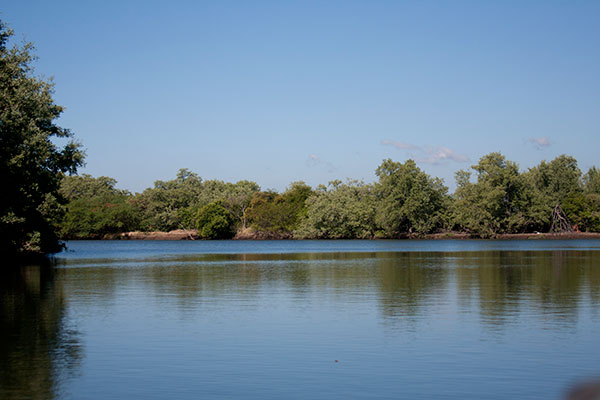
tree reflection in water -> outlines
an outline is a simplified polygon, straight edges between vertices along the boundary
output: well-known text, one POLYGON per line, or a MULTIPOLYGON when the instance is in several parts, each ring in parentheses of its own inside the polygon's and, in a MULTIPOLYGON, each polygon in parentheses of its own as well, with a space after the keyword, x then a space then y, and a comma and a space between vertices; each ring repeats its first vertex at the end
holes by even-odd
POLYGON ((52 275, 49 269, 29 268, 0 280, 0 399, 83 397, 87 392, 102 398, 142 397, 159 391, 180 398, 198 398, 206 390, 228 397, 243 397, 251 390, 263 390, 260 394, 282 394, 298 379, 312 382, 325 375, 321 390, 343 391, 348 384, 328 369, 312 368, 327 352, 350 354, 359 366, 351 379, 357 382, 404 374, 405 381, 394 381, 380 393, 387 394, 423 377, 430 387, 429 371, 437 377, 437 385, 430 391, 454 389, 456 393, 487 393, 491 384, 507 398, 518 398, 512 388, 496 384, 501 380, 532 394, 556 392, 597 367, 588 355, 593 353, 600 297, 600 251, 559 250, 539 251, 365 252, 194 254, 147 257, 73 259, 52 275), (78 367, 82 352, 80 335, 68 327, 74 315, 87 345, 86 364, 78 367), (76 371, 83 379, 68 379, 76 371), (246 384, 259 381, 264 386, 246 384))
POLYGON ((62 287, 59 281, 55 279, 55 273, 50 266, 31 266, 9 271, 3 271, 0 277, 0 399, 53 399, 61 397, 61 382, 77 371, 82 352, 78 333, 67 326, 65 315, 66 306, 62 287))

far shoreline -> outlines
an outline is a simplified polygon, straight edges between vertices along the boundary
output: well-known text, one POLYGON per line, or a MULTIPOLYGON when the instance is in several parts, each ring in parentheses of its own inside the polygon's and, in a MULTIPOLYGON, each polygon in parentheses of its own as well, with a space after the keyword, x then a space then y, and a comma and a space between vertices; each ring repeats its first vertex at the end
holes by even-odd
MULTIPOLYGON (((401 235, 395 238, 380 238, 360 239, 363 240, 491 240, 554 240, 577 239, 600 239, 600 233, 582 232, 544 233, 540 232, 526 233, 497 234, 484 238, 461 232, 443 232, 441 233, 427 234, 423 235, 407 234, 401 235)), ((152 232, 141 232, 139 231, 105 235, 102 237, 94 237, 70 239, 61 239, 64 240, 157 240, 164 241, 187 240, 206 240, 199 237, 197 230, 174 230, 167 232, 154 231, 152 232)), ((242 235, 238 234, 229 240, 306 240, 304 239, 296 239, 287 235, 267 234, 263 232, 256 232, 252 234, 247 233, 242 235)), ((358 239, 311 239, 314 240, 360 240, 358 239)))

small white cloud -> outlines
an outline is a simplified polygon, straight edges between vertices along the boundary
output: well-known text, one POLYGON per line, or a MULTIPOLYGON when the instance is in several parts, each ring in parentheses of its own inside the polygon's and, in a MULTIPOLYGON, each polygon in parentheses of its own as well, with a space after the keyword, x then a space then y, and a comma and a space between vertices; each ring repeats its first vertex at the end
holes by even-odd
POLYGON ((551 144, 550 140, 546 136, 538 138, 533 137, 528 139, 528 142, 532 144, 539 150, 546 147, 549 147, 551 144))
POLYGON ((381 144, 394 147, 401 150, 414 150, 426 155, 422 157, 414 157, 417 162, 429 164, 439 164, 446 161, 452 161, 460 163, 468 162, 470 160, 467 156, 460 154, 449 148, 444 146, 419 146, 404 142, 391 141, 386 139, 381 141, 381 144))
POLYGON ((467 156, 457 153, 453 150, 444 146, 438 146, 434 147, 430 146, 426 146, 424 150, 428 155, 427 157, 417 160, 418 162, 432 164, 439 164, 445 161, 452 161, 460 163, 468 162, 470 160, 467 156))

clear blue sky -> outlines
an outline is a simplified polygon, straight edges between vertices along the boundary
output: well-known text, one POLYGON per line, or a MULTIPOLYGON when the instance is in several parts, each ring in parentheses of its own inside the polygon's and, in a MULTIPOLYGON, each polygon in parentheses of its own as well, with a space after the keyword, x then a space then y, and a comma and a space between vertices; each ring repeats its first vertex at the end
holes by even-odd
POLYGON ((482 155, 498 150, 525 169, 563 153, 575 156, 584 172, 600 160, 600 1, 204 1, 39 1, 19 0, 0 5, 0 17, 15 30, 17 38, 35 42, 38 57, 37 74, 55 77, 55 101, 67 108, 59 123, 72 130, 87 150, 87 165, 79 172, 115 177, 122 188, 140 192, 158 179, 172 179, 179 168, 189 168, 205 179, 254 180, 263 188, 284 189, 291 181, 302 180, 313 185, 347 177, 375 181, 374 171, 385 157, 400 161, 414 157, 420 167, 454 187, 454 171, 472 166, 482 155))

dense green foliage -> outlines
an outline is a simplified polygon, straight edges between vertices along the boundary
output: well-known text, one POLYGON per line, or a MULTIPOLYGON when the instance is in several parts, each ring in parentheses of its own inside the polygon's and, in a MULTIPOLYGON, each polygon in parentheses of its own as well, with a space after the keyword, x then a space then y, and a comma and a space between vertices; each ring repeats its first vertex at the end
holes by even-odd
POLYGON ((0 175, 2 179, 2 195, 0 199, 0 251, 7 255, 28 251, 35 252, 51 252, 59 250, 56 221, 60 216, 60 198, 57 192, 64 173, 74 173, 84 160, 78 144, 71 140, 71 132, 54 123, 64 109, 53 102, 53 82, 35 77, 32 62, 34 58, 31 44, 9 47, 8 42, 13 33, 0 20, 0 175), (66 143, 61 148, 56 142, 66 143))
POLYGON ((600 171, 596 167, 592 167, 585 175, 583 178, 583 183, 584 191, 589 194, 596 194, 600 195, 600 171))
POLYGON ((220 200, 222 204, 243 227, 246 223, 246 210, 254 193, 261 190, 256 183, 248 181, 241 181, 234 184, 216 180, 203 181, 198 175, 186 169, 181 169, 174 180, 164 181, 156 181, 153 188, 149 188, 135 197, 134 201, 141 211, 142 215, 140 228, 144 230, 169 231, 175 229, 194 229, 197 223, 196 218, 198 210, 208 204, 220 200))
POLYGON ((256 230, 271 234, 286 235, 290 235, 297 225, 300 219, 305 215, 306 209, 305 202, 312 192, 311 188, 302 182, 294 182, 290 186, 283 194, 278 194, 272 191, 262 192, 256 192, 252 198, 248 210, 247 215, 250 226, 256 230))
POLYGON ((140 226, 141 214, 130 193, 115 188, 116 180, 106 177, 93 178, 89 175, 85 174, 81 176, 69 176, 64 178, 59 193, 69 201, 61 226, 61 237, 70 239, 83 238, 100 238, 107 234, 136 230, 140 226))
POLYGON ((176 229, 197 229, 204 207, 216 203, 226 211, 228 228, 224 231, 216 228, 205 228, 219 233, 199 234, 204 238, 231 237, 231 232, 246 225, 246 213, 253 195, 261 189, 255 182, 241 181, 234 184, 215 180, 204 181, 196 174, 186 169, 181 169, 175 179, 167 181, 156 181, 153 188, 149 188, 138 194, 133 194, 116 188, 116 182, 113 178, 103 177, 95 178, 88 175, 64 177, 60 192, 68 201, 65 215, 60 225, 62 238, 97 238, 112 234, 138 230, 145 231, 168 231, 176 229))
POLYGON ((373 192, 373 187, 357 181, 351 181, 344 183, 338 180, 330 182, 328 187, 320 186, 312 196, 307 199, 307 207, 306 216, 301 222, 295 234, 298 238, 338 239, 353 238, 372 238, 375 233, 376 198, 373 192))
POLYGON ((489 237, 501 233, 547 232, 551 229, 554 209, 559 206, 575 230, 600 232, 600 172, 593 167, 583 177, 574 158, 563 155, 549 162, 544 161, 525 172, 520 172, 518 166, 500 153, 489 153, 472 166, 475 180, 469 170, 456 172, 457 188, 452 196, 440 179, 429 176, 410 159, 403 163, 386 160, 376 169, 377 182, 370 184, 358 181, 332 181, 326 186, 321 185, 314 190, 302 182, 293 182, 285 192, 261 191, 256 183, 247 181, 228 183, 216 180, 203 181, 198 175, 185 169, 181 169, 174 180, 156 182, 154 187, 134 195, 115 188, 116 182, 108 177, 94 178, 88 175, 65 177, 60 193, 69 200, 66 215, 61 224, 64 238, 93 237, 134 230, 151 231, 166 231, 174 229, 197 229, 199 237, 207 239, 229 238, 242 231, 242 237, 339 239, 348 238, 393 238, 449 231, 465 232, 477 237, 489 237))
POLYGON ((380 182, 369 184, 357 181, 331 181, 328 187, 321 186, 307 201, 307 212, 296 233, 297 238, 328 238, 332 239, 351 238, 394 238, 410 233, 421 234, 430 233, 442 229, 447 218, 447 210, 450 199, 447 194, 447 189, 439 178, 432 178, 418 168, 413 160, 408 160, 404 164, 387 159, 375 170, 380 182))
POLYGON ((467 171, 460 171, 456 173, 457 187, 452 213, 454 225, 460 230, 481 236, 489 236, 495 233, 516 232, 522 232, 532 228, 531 223, 537 221, 530 219, 530 213, 537 210, 528 193, 529 188, 524 181, 524 177, 520 174, 516 163, 506 160, 504 156, 499 153, 490 153, 480 159, 479 163, 471 167, 477 172, 477 180, 474 184, 470 181, 471 173, 467 171))
POLYGON ((136 197, 135 201, 140 210, 142 215, 141 226, 141 230, 158 231, 166 231, 183 228, 190 228, 194 227, 193 216, 198 209, 190 210, 189 208, 197 205, 198 200, 202 191, 202 179, 196 174, 191 172, 186 169, 181 169, 178 173, 175 179, 167 181, 156 180, 153 188, 148 188, 136 197))
POLYGON ((379 178, 379 183, 376 187, 378 203, 376 221, 386 237, 394 237, 406 232, 429 233, 440 229, 444 224, 448 204, 447 189, 439 178, 432 178, 418 168, 413 160, 408 160, 404 163, 393 162, 389 159, 384 161, 376 170, 376 174, 379 178))
POLYGON ((498 153, 492 153, 483 157, 478 164, 472 167, 477 173, 477 183, 470 182, 470 172, 460 170, 457 174, 457 187, 453 207, 453 221, 456 229, 469 232, 479 236, 487 237, 497 233, 512 233, 542 231, 549 231, 552 227, 554 209, 563 209, 566 218, 577 231, 600 231, 600 205, 598 199, 598 172, 594 167, 583 177, 575 159, 566 155, 562 155, 549 162, 545 161, 523 173, 519 172, 517 165, 498 153))
POLYGON ((208 239, 230 239, 235 233, 235 220, 231 213, 219 202, 214 202, 206 205, 199 209, 196 217, 198 233, 201 238, 208 239))

